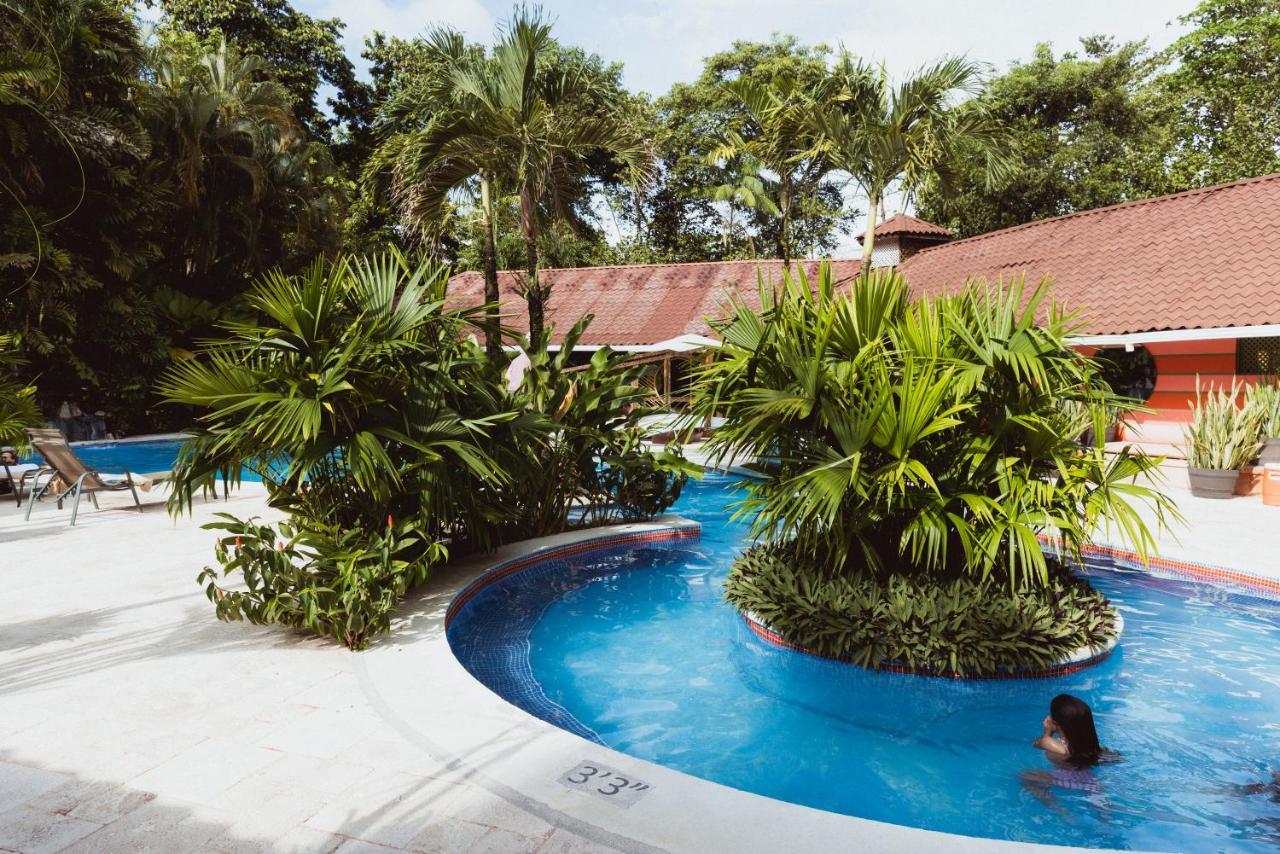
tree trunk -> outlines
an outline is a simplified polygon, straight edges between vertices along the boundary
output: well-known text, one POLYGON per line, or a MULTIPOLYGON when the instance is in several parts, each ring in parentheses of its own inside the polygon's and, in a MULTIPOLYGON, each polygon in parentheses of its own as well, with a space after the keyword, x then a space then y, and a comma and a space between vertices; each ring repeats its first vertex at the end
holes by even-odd
POLYGON ((534 200, 529 189, 525 188, 521 192, 522 229, 525 241, 526 257, 526 298, 528 305, 530 341, 536 344, 541 338, 545 329, 544 307, 544 296, 538 278, 538 258, 536 213, 534 200))
POLYGON ((791 201, 789 183, 784 179, 780 188, 781 215, 780 236, 780 254, 782 258, 784 271, 789 268, 791 258, 789 234, 789 225, 791 201))
POLYGON ((867 221, 863 245, 863 257, 862 274, 864 278, 868 277, 871 269, 875 229, 878 223, 878 216, 879 194, 871 191, 868 195, 868 204, 867 221))
POLYGON ((484 298, 487 305, 485 312, 485 346, 488 357, 492 360, 500 359, 502 351, 498 301, 500 297, 497 267, 495 227, 492 206, 491 189, 488 177, 482 173, 481 178, 481 201, 484 233, 482 243, 482 259, 484 282, 484 298))

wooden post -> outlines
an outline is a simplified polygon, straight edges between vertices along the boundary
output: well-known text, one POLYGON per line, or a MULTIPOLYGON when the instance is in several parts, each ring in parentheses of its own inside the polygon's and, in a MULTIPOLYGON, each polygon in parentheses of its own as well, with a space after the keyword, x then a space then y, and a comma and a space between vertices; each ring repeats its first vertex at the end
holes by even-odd
POLYGON ((664 354, 663 363, 663 375, 665 399, 667 408, 670 409, 672 405, 672 383, 671 356, 670 352, 664 354))

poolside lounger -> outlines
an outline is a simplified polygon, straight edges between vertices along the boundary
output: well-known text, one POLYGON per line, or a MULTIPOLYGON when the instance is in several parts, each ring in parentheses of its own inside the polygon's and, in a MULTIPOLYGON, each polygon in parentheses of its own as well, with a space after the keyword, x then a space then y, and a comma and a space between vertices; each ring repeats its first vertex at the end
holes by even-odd
POLYGON ((5 478, 17 505, 21 507, 24 492, 29 493, 31 488, 28 482, 33 482, 36 477, 43 473, 52 472, 45 466, 23 463, 0 463, 0 468, 3 468, 5 478))
POLYGON ((57 495, 59 509, 67 498, 73 499, 70 525, 75 526, 80 498, 87 492, 94 506, 98 508, 97 493, 130 490, 139 514, 143 511, 131 473, 126 469, 122 475, 102 474, 84 464, 69 445, 60 430, 49 428, 29 428, 25 431, 33 447, 48 464, 48 468, 37 474, 33 481, 25 518, 29 520, 34 503, 46 494, 57 479, 66 485, 66 492, 57 495))

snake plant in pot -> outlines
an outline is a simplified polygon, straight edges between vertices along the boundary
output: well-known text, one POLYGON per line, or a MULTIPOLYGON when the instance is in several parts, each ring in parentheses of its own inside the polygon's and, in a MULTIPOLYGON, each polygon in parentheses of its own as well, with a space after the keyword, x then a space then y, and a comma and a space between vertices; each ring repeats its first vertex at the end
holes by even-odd
POLYGON ((1259 434, 1262 444, 1259 454, 1259 463, 1263 465, 1270 464, 1280 464, 1280 384, 1275 377, 1253 385, 1247 392, 1246 408, 1254 410, 1259 422, 1259 434))
POLYGON ((1191 493, 1196 496, 1214 498, 1231 498, 1234 492, 1239 470, 1254 459, 1261 444, 1259 437, 1260 415, 1256 406, 1240 407, 1237 403, 1240 393, 1239 382, 1234 382, 1229 390, 1220 387, 1202 394, 1197 381, 1197 403, 1194 408, 1192 420, 1185 431, 1191 493))

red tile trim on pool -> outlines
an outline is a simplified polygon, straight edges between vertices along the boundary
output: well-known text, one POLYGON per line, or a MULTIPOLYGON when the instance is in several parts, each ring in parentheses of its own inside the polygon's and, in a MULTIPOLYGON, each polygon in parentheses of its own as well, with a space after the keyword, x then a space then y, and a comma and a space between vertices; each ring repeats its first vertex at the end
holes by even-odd
MULTIPOLYGON (((1280 581, 1244 571, 1194 561, 1156 556, 1151 557, 1146 561, 1136 552, 1108 545, 1087 545, 1083 550, 1084 557, 1104 557, 1124 561, 1148 570, 1153 570, 1198 581, 1234 584, 1246 589, 1275 595, 1280 594, 1280 581)), ((1041 533, 1038 537, 1044 545, 1057 546, 1061 539, 1041 533)))
MULTIPOLYGON (((876 671, 936 678, 998 680, 1038 678, 1053 678, 1073 674, 1099 663, 1109 657, 1114 648, 1115 644, 1084 660, 1041 668, 1028 668, 977 676, 966 676, 923 669, 892 663, 882 663, 876 671)), ((826 655, 788 641, 775 631, 747 614, 741 614, 743 620, 753 633, 766 643, 808 655, 857 666, 847 659, 837 656, 826 655)))
POLYGON ((499 564, 468 584, 454 599, 446 612, 445 621, 446 628, 463 606, 481 590, 515 573, 540 563, 570 557, 602 548, 631 543, 700 538, 701 526, 687 524, 679 527, 671 527, 645 531, 629 532, 600 536, 561 546, 540 549, 499 564))

